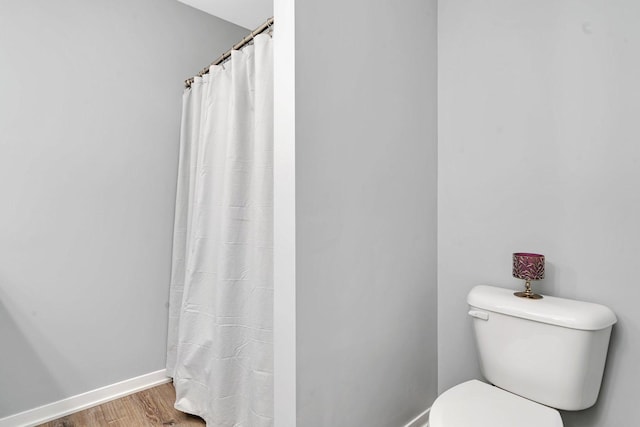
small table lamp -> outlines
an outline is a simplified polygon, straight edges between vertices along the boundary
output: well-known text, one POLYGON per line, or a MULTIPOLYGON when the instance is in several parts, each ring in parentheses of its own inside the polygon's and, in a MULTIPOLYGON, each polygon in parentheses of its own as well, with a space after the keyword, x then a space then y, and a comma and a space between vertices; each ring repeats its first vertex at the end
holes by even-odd
POLYGON ((544 255, 529 253, 513 253, 513 266, 512 275, 517 278, 525 280, 525 292, 515 292, 514 295, 519 297, 533 299, 542 299, 542 296, 531 291, 530 280, 539 280, 544 278, 545 268, 545 260, 544 255))

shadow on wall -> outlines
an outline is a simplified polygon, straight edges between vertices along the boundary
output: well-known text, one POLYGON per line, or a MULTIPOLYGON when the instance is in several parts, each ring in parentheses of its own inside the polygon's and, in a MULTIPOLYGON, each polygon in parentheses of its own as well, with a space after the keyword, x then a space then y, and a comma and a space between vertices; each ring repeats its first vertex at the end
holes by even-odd
MULTIPOLYGON (((573 299, 580 299, 580 289, 578 283, 576 271, 568 266, 564 265, 562 273, 563 279, 561 286, 556 286, 557 282, 556 276, 558 275, 557 269, 555 264, 547 259, 545 261, 545 278, 542 280, 532 282, 532 287, 535 292, 550 296, 573 299)), ((523 281, 521 286, 524 286, 523 281)))
MULTIPOLYGON (((532 290, 537 293, 544 294, 542 295, 558 296, 555 284, 556 284, 556 272, 555 265, 547 260, 545 260, 545 279, 538 281, 532 281, 532 290)), ((522 282, 522 288, 524 288, 524 281, 520 281, 522 282)))
POLYGON ((51 361, 59 362, 59 352, 38 333, 35 325, 29 321, 27 313, 20 316, 11 310, 12 305, 8 295, 3 288, 8 282, 0 280, 0 344, 0 376, 4 388, 10 388, 11 393, 4 392, 0 394, 0 419, 33 408, 33 402, 40 402, 40 406, 51 402, 51 396, 59 396, 59 400, 65 397, 63 388, 56 378, 61 374, 69 374, 68 368, 65 372, 52 373, 51 361))

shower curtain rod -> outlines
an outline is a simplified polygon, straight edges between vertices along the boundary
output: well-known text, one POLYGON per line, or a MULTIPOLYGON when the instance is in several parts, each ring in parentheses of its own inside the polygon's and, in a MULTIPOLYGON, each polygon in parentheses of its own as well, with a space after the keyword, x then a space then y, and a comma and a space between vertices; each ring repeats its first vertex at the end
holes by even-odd
MULTIPOLYGON (((197 77, 201 77, 209 72, 210 67, 221 64, 230 57, 233 50, 238 50, 252 41, 254 37, 262 33, 267 30, 271 29, 274 23, 274 17, 271 17, 265 22, 245 37, 238 43, 233 46, 214 61, 208 66, 202 69, 197 75, 197 77)), ((185 80, 185 87, 190 88, 195 79, 195 76, 185 80)))

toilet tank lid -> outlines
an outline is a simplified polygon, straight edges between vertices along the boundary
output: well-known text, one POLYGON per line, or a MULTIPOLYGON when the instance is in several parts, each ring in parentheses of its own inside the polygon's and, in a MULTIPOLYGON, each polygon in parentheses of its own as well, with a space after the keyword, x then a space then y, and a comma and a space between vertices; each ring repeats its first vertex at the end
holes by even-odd
POLYGON ((615 315, 608 307, 598 304, 548 296, 538 300, 520 298, 513 295, 514 290, 482 285, 473 288, 468 295, 467 301, 470 306, 507 315, 569 328, 583 330, 597 330, 604 329, 616 323, 617 319, 615 315))

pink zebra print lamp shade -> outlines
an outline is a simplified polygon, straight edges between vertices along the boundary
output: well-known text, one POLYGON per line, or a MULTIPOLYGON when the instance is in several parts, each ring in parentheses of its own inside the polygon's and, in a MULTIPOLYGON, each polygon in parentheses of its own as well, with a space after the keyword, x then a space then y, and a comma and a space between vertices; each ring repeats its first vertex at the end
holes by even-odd
POLYGON ((517 278, 525 280, 525 292, 515 292, 514 295, 524 298, 535 299, 542 299, 542 296, 531 291, 531 286, 530 281, 543 279, 545 272, 545 259, 544 255, 532 253, 513 253, 513 266, 512 275, 517 278))

